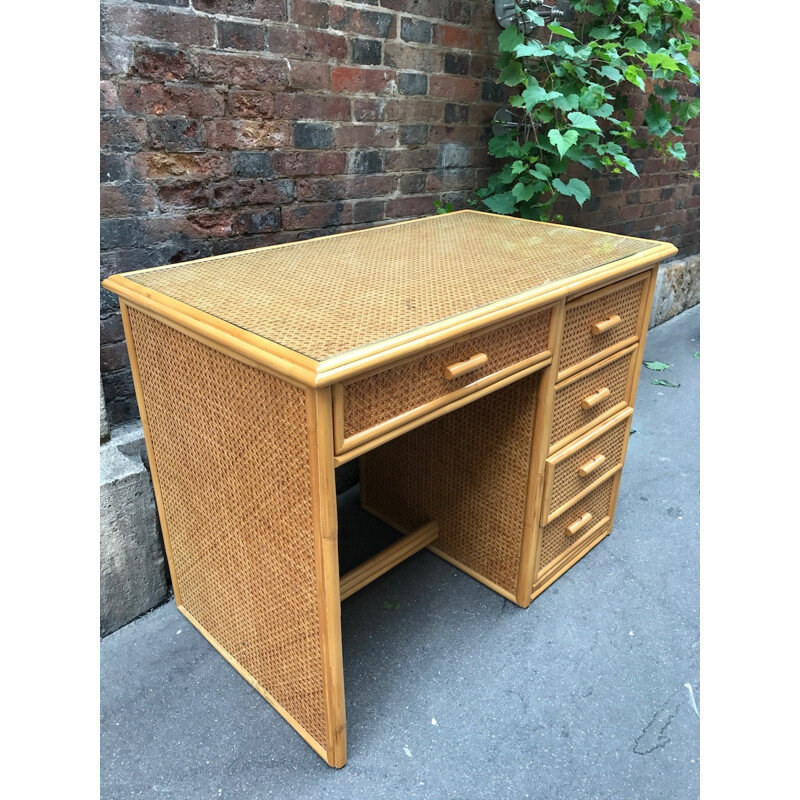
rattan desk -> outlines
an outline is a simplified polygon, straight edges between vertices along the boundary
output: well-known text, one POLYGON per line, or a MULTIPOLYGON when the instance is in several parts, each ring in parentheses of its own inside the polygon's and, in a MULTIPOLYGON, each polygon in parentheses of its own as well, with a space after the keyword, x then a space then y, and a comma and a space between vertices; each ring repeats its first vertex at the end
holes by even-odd
POLYGON ((668 244, 467 211, 115 276, 103 282, 119 298, 175 596, 179 609, 331 766, 347 761, 340 617, 340 601, 424 546, 523 608, 611 530, 658 261, 677 252, 668 244), (334 467, 361 455, 362 506, 403 533, 398 542, 346 575, 339 576, 334 467))

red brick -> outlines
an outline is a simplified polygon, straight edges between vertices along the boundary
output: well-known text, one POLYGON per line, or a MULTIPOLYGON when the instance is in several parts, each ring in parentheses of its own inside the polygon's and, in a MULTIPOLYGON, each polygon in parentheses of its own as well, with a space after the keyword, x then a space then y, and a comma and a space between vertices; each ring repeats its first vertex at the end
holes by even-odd
POLYGON ((177 236, 190 237, 203 237, 228 236, 232 233, 234 218, 234 214, 230 212, 215 213, 197 213, 186 216, 168 217, 153 217, 142 220, 142 227, 147 237, 154 242, 169 241, 177 236))
POLYGON ((448 191, 470 189, 475 188, 475 169, 457 169, 441 170, 427 174, 427 190, 433 192, 448 191))
POLYGON ((175 210, 205 208, 209 205, 205 184, 194 182, 186 184, 170 184, 159 187, 157 195, 159 208, 162 212, 175 210))
POLYGON ((353 117, 357 122, 380 121, 386 119, 385 112, 387 101, 381 98, 357 98, 352 101, 353 105, 353 117))
POLYGON ((328 26, 329 4, 324 2, 317 2, 314 0, 292 0, 291 16, 292 20, 302 26, 316 28, 324 28, 328 26))
POLYGON ((347 40, 343 35, 313 30, 295 30, 275 27, 270 29, 268 37, 270 52, 284 54, 309 59, 332 59, 342 61, 346 61, 348 50, 347 40))
POLYGON ((315 228, 321 228, 345 224, 352 222, 352 205, 341 202, 331 202, 329 203, 315 203, 290 206, 282 208, 283 227, 287 230, 293 230, 315 228))
POLYGON ((216 35, 214 20, 191 13, 182 13, 127 6, 110 7, 107 12, 108 31, 125 38, 140 36, 172 43, 214 47, 216 35))
POLYGON ((288 120, 307 119, 315 119, 331 121, 342 120, 349 120, 351 116, 351 101, 347 98, 332 96, 317 96, 304 93, 293 93, 289 92, 278 94, 275 98, 275 113, 277 117, 288 120))
POLYGON ((396 16, 385 12, 345 7, 338 4, 331 5, 328 16, 330 28, 345 31, 349 34, 358 34, 375 38, 392 39, 396 37, 397 20, 396 16))
POLYGON ((303 178, 296 181, 296 191, 298 200, 323 201, 337 200, 347 198, 349 194, 348 184, 346 180, 341 178, 303 178))
POLYGON ((443 18, 446 6, 446 0, 381 0, 382 7, 398 11, 410 13, 429 18, 443 18))
POLYGON ((152 47, 148 45, 138 45, 135 50, 133 71, 141 77, 169 81, 178 81, 194 76, 194 67, 188 55, 181 50, 165 47, 152 47))
POLYGON ((386 212, 386 218, 389 219, 403 217, 414 217, 432 214, 435 210, 433 197, 429 195, 418 196, 394 199, 387 201, 386 212))
POLYGON ((294 185, 291 180, 283 179, 270 181, 257 179, 246 180, 239 179, 215 185, 209 189, 209 206, 213 208, 234 207, 246 205, 279 205, 293 200, 295 193, 294 185))
POLYGON ((443 71, 444 55, 441 51, 432 49, 429 45, 417 46, 404 42, 387 42, 384 46, 384 62, 387 66, 397 69, 425 72, 429 74, 443 71))
POLYGON ((298 61, 290 61, 290 84, 293 89, 318 90, 329 90, 331 86, 331 76, 332 68, 328 65, 321 63, 298 61))
POLYGON ((434 29, 434 43, 445 47, 478 51, 483 47, 483 34, 479 31, 473 30, 472 28, 447 25, 436 25, 434 29))
POLYGON ((358 92, 373 93, 390 92, 395 78, 395 73, 391 70, 348 67, 338 67, 333 69, 331 83, 333 90, 337 92, 358 92))
POLYGON ((194 0, 193 6, 196 10, 214 14, 223 14, 233 16, 248 17, 273 21, 283 21, 287 20, 286 5, 286 0, 194 0))
POLYGON ((230 165, 226 156, 205 153, 201 154, 152 152, 144 152, 136 155, 134 159, 134 173, 139 177, 154 180, 160 180, 178 178, 200 179, 213 178, 223 178, 230 175, 230 165))
POLYGON ((282 176, 335 175, 344 173, 346 166, 346 153, 338 151, 314 152, 310 151, 276 152, 273 156, 273 165, 276 175, 282 176))
POLYGON ((364 197, 368 198, 384 196, 394 194, 397 188, 398 176, 381 174, 367 174, 354 176, 349 179, 351 188, 350 193, 350 197, 364 197))
POLYGON ((383 125, 363 124, 361 125, 348 125, 338 126, 335 130, 335 145, 342 148, 361 147, 393 147, 398 140, 397 125, 383 125))
POLYGON ((389 100, 386 104, 384 112, 384 119, 393 121, 413 123, 437 122, 443 119, 444 111, 444 102, 440 100, 416 99, 405 98, 401 100, 389 100))
POLYGON ((399 191, 403 195, 423 193, 426 189, 426 173, 406 173, 400 177, 398 184, 399 191))
POLYGON ((222 96, 213 89, 201 87, 189 87, 177 84, 145 83, 124 82, 119 85, 119 96, 122 107, 131 113, 161 115, 168 114, 189 116, 195 118, 201 118, 221 115, 224 110, 224 101, 222 96))
POLYGON ((437 148, 424 148, 422 147, 409 150, 394 150, 386 152, 384 158, 384 167, 387 172, 396 172, 410 170, 418 170, 434 168, 437 164, 438 152, 437 148))
POLYGON ((477 100, 480 95, 480 82, 474 78, 445 75, 436 75, 430 77, 429 86, 429 96, 438 97, 465 102, 477 100))
POLYGON ((264 91, 231 90, 228 95, 228 115, 235 118, 247 118, 268 119, 273 116, 274 98, 272 94, 264 91))
POLYGON ((100 192, 100 208, 102 217, 127 216, 145 213, 155 209, 155 197, 152 187, 147 184, 136 184, 124 183, 119 185, 107 184, 101 185, 100 192))
POLYGON ((484 133, 484 129, 478 126, 460 125, 456 126, 450 125, 435 125, 430 127, 429 138, 429 143, 443 143, 454 142, 471 146, 477 146, 481 140, 484 133))
POLYGON ((291 141, 291 127, 288 122, 281 120, 263 120, 211 120, 206 125, 206 139, 209 147, 213 149, 260 150, 288 145, 291 141))
POLYGON ((271 59, 260 57, 222 54, 200 53, 198 57, 198 74, 201 79, 223 84, 270 89, 279 89, 288 85, 289 75, 283 59, 271 59))

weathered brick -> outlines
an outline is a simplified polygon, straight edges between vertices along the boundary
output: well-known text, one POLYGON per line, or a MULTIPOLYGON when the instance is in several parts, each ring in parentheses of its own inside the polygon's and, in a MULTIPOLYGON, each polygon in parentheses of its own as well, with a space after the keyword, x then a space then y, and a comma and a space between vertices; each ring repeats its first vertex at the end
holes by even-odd
POLYGON ((406 95, 423 95, 427 93, 428 87, 428 77, 423 73, 402 72, 398 74, 398 88, 400 93, 406 95))
POLYGON ((421 124, 415 124, 413 125, 404 125, 400 126, 400 144, 405 145, 426 144, 428 141, 428 126, 421 124))
POLYGON ((393 199, 387 201, 386 210, 386 217, 390 219, 402 217, 414 217, 428 215, 432 214, 435 210, 433 197, 429 195, 416 196, 393 199))
POLYGON ((111 111, 115 110, 119 107, 117 89, 116 85, 111 80, 104 80, 100 82, 100 107, 101 111, 111 111))
POLYGON ((128 355, 127 346, 125 342, 101 345, 100 352, 100 367, 102 372, 108 372, 122 369, 130 366, 128 355))
POLYGON ((121 5, 107 8, 107 25, 116 35, 128 38, 140 36, 172 43, 212 47, 215 41, 215 24, 213 19, 190 13, 171 12, 131 6, 121 5))
POLYGON ((293 0, 291 7, 291 16, 293 21, 302 26, 317 28, 326 28, 328 25, 329 4, 325 2, 316 2, 316 0, 293 0))
POLYGON ((180 117, 161 117, 148 120, 148 137, 150 146, 154 148, 182 152, 198 151, 204 149, 204 131, 202 121, 180 117))
POLYGON ((430 43, 432 38, 432 27, 431 23, 425 20, 416 19, 404 16, 401 20, 401 37, 404 41, 420 43, 430 43))
POLYGON ((398 187, 401 195, 418 194, 426 191, 426 173, 406 173, 401 176, 399 180, 398 187))
POLYGON ((475 126, 434 125, 430 127, 429 140, 432 143, 448 143, 469 146, 476 146, 480 142, 483 132, 482 128, 475 126))
POLYGON ((342 61, 347 59, 348 52, 347 39, 342 35, 325 31, 315 30, 298 30, 274 27, 269 30, 268 37, 268 48, 271 53, 290 55, 297 57, 309 59, 332 59, 342 61))
POLYGON ((443 116, 443 102, 436 100, 430 100, 421 98, 405 98, 398 100, 391 100, 387 102, 384 112, 385 119, 401 122, 438 122, 443 116))
POLYGON ((194 182, 190 183, 170 184, 160 186, 157 193, 158 209, 163 213, 179 210, 204 208, 208 206, 208 197, 207 188, 204 183, 194 182))
POLYGON ((410 150, 393 150, 386 153, 384 159, 385 169, 390 172, 397 172, 411 170, 418 170, 431 169, 437 165, 437 148, 426 148, 417 148, 410 150))
POLYGON ((341 178, 303 178, 296 182, 297 200, 316 201, 327 201, 343 199, 349 197, 349 189, 347 181, 341 178))
POLYGON ((385 112, 387 101, 383 98, 359 99, 352 100, 353 106, 353 117, 355 121, 360 122, 382 121, 386 119, 385 112))
POLYGON ((206 126, 206 139, 209 147, 213 149, 254 150, 260 150, 288 145, 291 140, 291 127, 289 123, 282 120, 210 120, 206 126))
POLYGON ((434 34, 433 39, 434 43, 449 48, 464 49, 472 51, 480 51, 483 46, 483 33, 466 27, 460 27, 449 25, 436 25, 434 29, 434 34))
POLYGON ((360 174, 349 177, 349 197, 376 197, 390 195, 395 193, 397 186, 397 177, 393 175, 379 174, 360 174))
POLYGON ((231 90, 228 94, 228 115, 234 118, 254 119, 268 119, 273 116, 274 96, 267 91, 245 90, 231 90))
POLYGON ((365 200, 354 203, 352 219, 354 223, 372 222, 384 219, 386 205, 385 201, 373 200, 365 200))
POLYGON ((293 230, 315 228, 325 228, 351 222, 351 207, 340 201, 338 202, 305 204, 283 207, 283 227, 287 230, 293 230))
POLYGON ((410 13, 429 18, 439 18, 443 17, 445 0, 380 0, 383 7, 402 12, 410 13))
POLYGON ((137 45, 134 52, 134 72, 141 77, 159 80, 172 81, 178 81, 193 77, 195 70, 188 53, 173 47, 163 46, 137 45))
POLYGON ((300 119, 349 120, 351 115, 351 101, 347 98, 335 96, 316 96, 301 92, 295 93, 288 92, 275 95, 275 115, 279 118, 290 120, 300 119))
POLYGON ((412 45, 391 41, 384 44, 384 63, 391 68, 417 71, 429 74, 442 72, 443 66, 443 56, 442 52, 429 47, 412 45))
POLYGON ((263 19, 279 22, 287 20, 286 0, 194 0, 194 8, 198 11, 215 14, 263 19))
POLYGON ((136 247, 142 241, 142 228, 140 220, 134 217, 100 220, 100 247, 104 250, 136 247))
POLYGON ((445 20, 462 25, 469 25, 472 23, 473 11, 473 4, 464 0, 447 0, 442 15, 445 20))
POLYGON ((378 173, 382 171, 383 167, 382 157, 380 152, 375 150, 356 150, 351 153, 350 158, 350 172, 363 174, 370 173, 378 173))
POLYGON ((280 230, 281 227, 282 215, 280 208, 269 208, 265 209, 251 210, 244 211, 237 215, 235 222, 235 231, 238 233, 253 234, 280 230))
POLYGON ((117 217, 144 214, 155 209, 155 197, 152 185, 126 182, 118 185, 106 184, 101 186, 100 197, 100 209, 102 217, 117 217))
POLYGON ((279 89, 288 86, 289 74, 283 59, 210 53, 199 53, 198 58, 198 74, 201 79, 223 84, 270 89, 279 89))
POLYGON ((431 77, 429 84, 429 92, 431 96, 463 101, 474 101, 480 96, 480 84, 476 79, 469 77, 459 77, 447 75, 436 75, 431 77))
POLYGON ((356 39, 350 40, 350 62, 362 65, 380 65, 382 58, 382 41, 377 39, 356 39))
POLYGON ((142 220, 142 227, 150 240, 156 242, 165 242, 170 240, 181 239, 209 238, 219 236, 228 236, 233 233, 234 213, 227 212, 198 212, 190 213, 184 216, 161 217, 153 217, 142 220))
POLYGON ((452 142, 448 142, 439 145, 438 152, 437 166, 442 169, 465 167, 470 164, 470 151, 469 147, 460 143, 452 142))
POLYGON ((117 153, 100 152, 100 183, 123 181, 128 179, 127 159, 123 154, 117 153))
POLYGON ((446 73, 460 75, 467 75, 469 71, 470 56, 464 54, 446 53, 444 63, 444 70, 446 73))
POLYGON ((482 79, 491 78, 495 78, 497 74, 495 67, 496 57, 484 56, 473 53, 470 57, 469 70, 469 74, 474 77, 482 79))
POLYGON ((326 64, 304 61, 290 61, 290 85, 292 89, 315 90, 327 90, 331 88, 331 78, 332 68, 326 64))
POLYGON ((252 151, 234 153, 232 157, 233 171, 233 175, 239 178, 273 178, 275 174, 272 162, 272 154, 268 152, 260 152, 252 151))
POLYGON ((444 121, 450 123, 466 123, 468 118, 469 107, 465 105, 451 103, 447 103, 444 108, 444 121))
POLYGON ((264 27, 260 25, 223 20, 218 20, 217 25, 218 48, 244 51, 259 51, 264 49, 266 40, 264 27))
POLYGON ((427 191, 434 192, 449 191, 463 189, 469 189, 475 186, 475 169, 446 169, 433 172, 427 174, 427 191))
POLYGON ((329 26, 335 29, 345 31, 350 34, 358 34, 386 39, 395 37, 396 31, 396 18, 394 14, 349 8, 337 4, 331 6, 329 12, 329 26))
POLYGON ((295 194, 295 189, 293 181, 289 179, 266 180, 262 179, 237 179, 233 181, 228 181, 214 185, 208 189, 208 204, 210 208, 233 208, 248 205, 279 205, 294 200, 295 194))
POLYGON ((119 86, 119 97, 121 106, 127 111, 135 114, 164 115, 183 115, 199 119, 223 114, 224 109, 224 100, 221 94, 211 88, 185 86, 176 84, 121 82, 119 86))
POLYGON ((505 88, 502 84, 498 84, 492 81, 483 81, 481 84, 481 99, 489 102, 502 103, 505 98, 505 88))
POLYGON ((272 162, 277 176, 335 175, 345 173, 346 155, 340 151, 326 151, 322 152, 308 151, 296 151, 294 152, 277 152, 273 154, 272 162))
POLYGON ((337 92, 358 92, 377 93, 390 91, 396 75, 392 70, 348 67, 335 67, 332 72, 331 82, 333 90, 337 92))
POLYGON ((333 129, 331 125, 322 123, 294 122, 294 146, 301 149, 330 149, 333 145, 333 129))
POLYGON ((397 140, 397 126, 393 124, 373 125, 367 124, 359 125, 338 125, 334 132, 336 147, 346 149, 354 147, 364 148, 375 147, 393 147, 397 140))
POLYGON ((195 179, 224 178, 230 174, 230 165, 226 156, 206 153, 197 154, 168 152, 143 152, 136 155, 134 162, 134 173, 137 177, 149 180, 161 180, 178 178, 185 179, 195 179))
POLYGON ((141 149, 147 138, 147 128, 145 120, 136 118, 104 115, 101 119, 100 126, 100 146, 106 149, 120 151, 135 151, 141 149))

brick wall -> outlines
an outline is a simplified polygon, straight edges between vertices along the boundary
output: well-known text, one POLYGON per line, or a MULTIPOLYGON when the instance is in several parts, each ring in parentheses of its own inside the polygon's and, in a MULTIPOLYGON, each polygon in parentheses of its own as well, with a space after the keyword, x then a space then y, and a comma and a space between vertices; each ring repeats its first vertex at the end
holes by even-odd
MULTIPOLYGON (((431 214, 437 198, 460 208, 493 169, 494 160, 487 154, 488 124, 504 96, 493 80, 498 27, 491 0, 366 0, 362 2, 324 2, 320 0, 111 0, 101 3, 101 275, 365 227, 382 221, 431 214)), ((659 160, 640 159, 641 182, 629 177, 593 182, 594 197, 580 215, 565 205, 568 223, 671 240, 688 253, 698 249, 698 183, 688 176, 696 161, 696 130, 687 135, 688 163, 679 171, 665 171, 659 160)), ((110 420, 115 424, 137 416, 117 302, 104 290, 101 295, 101 367, 110 420)))

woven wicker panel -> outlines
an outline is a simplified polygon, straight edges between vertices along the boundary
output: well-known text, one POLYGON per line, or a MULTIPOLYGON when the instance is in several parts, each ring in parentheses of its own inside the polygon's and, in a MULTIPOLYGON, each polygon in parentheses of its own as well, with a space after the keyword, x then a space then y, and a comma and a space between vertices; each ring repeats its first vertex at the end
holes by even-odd
POLYGON ((399 366, 348 384, 344 387, 344 436, 348 437, 360 431, 366 430, 406 412, 463 388, 475 382, 547 350, 549 341, 551 313, 549 309, 491 331, 441 349, 399 366), (489 362, 483 367, 453 380, 445 379, 443 371, 446 366, 465 360, 478 353, 486 353, 489 362))
POLYGON ((583 447, 572 455, 555 464, 553 468, 553 487, 548 514, 555 512, 582 491, 621 463, 625 440, 628 434, 628 421, 624 420, 583 447), (581 477, 578 471, 581 466, 599 454, 603 454, 606 460, 597 468, 585 477, 581 477))
POLYGON ((628 382, 631 363, 636 351, 632 352, 588 373, 576 380, 556 388, 550 442, 551 446, 573 433, 590 425, 615 406, 628 401, 628 382), (610 395, 589 409, 582 408, 581 401, 604 388, 609 388, 610 395))
POLYGON ((539 574, 545 571, 549 565, 566 552, 578 544, 610 511, 614 482, 614 478, 606 481, 590 493, 566 513, 560 516, 541 529, 540 546, 539 574), (573 536, 568 535, 566 528, 579 519, 587 512, 592 514, 592 518, 582 531, 573 536))
POLYGON ((592 301, 581 305, 567 306, 565 317, 561 350, 558 367, 562 370, 592 357, 609 347, 637 334, 637 324, 641 305, 644 300, 645 279, 642 280, 603 295, 592 301), (622 318, 621 324, 597 336, 591 335, 591 328, 594 323, 607 319, 616 314, 622 318))
POLYGON ((319 360, 398 335, 410 330, 652 248, 653 242, 493 215, 466 212, 426 218, 416 221, 175 265, 131 275, 130 279, 261 336, 319 360))
POLYGON ((130 308, 130 322, 172 554, 182 605, 266 691, 270 693, 325 747, 325 723, 311 494, 311 476, 304 391, 268 374, 231 359, 130 308))
POLYGON ((431 519, 439 523, 439 537, 433 546, 510 592, 516 593, 519 569, 538 377, 534 374, 406 434, 364 455, 362 484, 367 506, 408 529, 414 529, 431 519))

